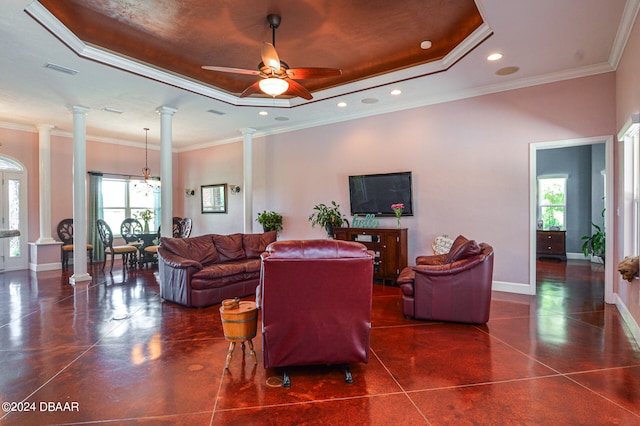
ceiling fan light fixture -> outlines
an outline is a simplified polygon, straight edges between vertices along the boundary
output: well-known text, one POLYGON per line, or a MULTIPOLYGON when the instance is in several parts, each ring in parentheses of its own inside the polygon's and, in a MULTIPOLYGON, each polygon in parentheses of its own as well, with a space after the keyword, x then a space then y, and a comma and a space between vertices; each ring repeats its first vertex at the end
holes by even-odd
POLYGON ((273 77, 260 80, 259 85, 260 89, 265 93, 273 97, 280 95, 288 90, 289 84, 286 80, 279 78, 273 77))

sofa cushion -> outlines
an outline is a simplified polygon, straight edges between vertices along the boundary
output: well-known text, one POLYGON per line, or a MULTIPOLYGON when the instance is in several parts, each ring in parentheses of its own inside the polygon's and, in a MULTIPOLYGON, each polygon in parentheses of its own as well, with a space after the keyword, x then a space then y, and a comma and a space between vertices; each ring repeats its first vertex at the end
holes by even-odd
POLYGON ((460 234, 453 243, 450 250, 445 259, 444 263, 447 264, 451 263, 471 257, 480 254, 481 249, 475 240, 469 240, 460 234))
POLYGON ((243 249, 243 238, 241 233, 235 233, 237 234, 223 235, 213 234, 212 238, 220 257, 220 262, 225 262, 245 259, 245 253, 243 249))
POLYGON ((276 241, 277 235, 276 231, 270 231, 265 233, 259 234, 242 234, 242 242, 244 251, 247 258, 259 258, 261 253, 263 253, 268 245, 273 242, 276 241))
POLYGON ((191 280, 191 288, 200 290, 223 287, 235 283, 253 279, 259 280, 261 264, 261 259, 246 259, 238 261, 231 261, 209 265, 198 271, 193 274, 191 280))
POLYGON ((165 237, 161 238, 161 243, 164 249, 178 256, 195 260, 204 265, 211 263, 216 263, 220 261, 220 258, 215 246, 213 244, 212 235, 203 235, 201 236, 186 238, 171 238, 165 237))

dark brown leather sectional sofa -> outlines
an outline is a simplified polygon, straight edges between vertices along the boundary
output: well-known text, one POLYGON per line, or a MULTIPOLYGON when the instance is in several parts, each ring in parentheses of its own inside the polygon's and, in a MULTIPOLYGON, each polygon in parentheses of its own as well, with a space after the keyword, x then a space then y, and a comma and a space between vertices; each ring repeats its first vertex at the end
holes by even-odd
POLYGON ((210 234, 189 238, 161 238, 161 243, 158 249, 158 258, 160 294, 163 299, 190 307, 204 307, 219 303, 224 299, 247 296, 255 293, 260 277, 261 262, 260 255, 270 243, 276 241, 276 232, 272 231, 261 234, 239 234, 226 235, 210 234))

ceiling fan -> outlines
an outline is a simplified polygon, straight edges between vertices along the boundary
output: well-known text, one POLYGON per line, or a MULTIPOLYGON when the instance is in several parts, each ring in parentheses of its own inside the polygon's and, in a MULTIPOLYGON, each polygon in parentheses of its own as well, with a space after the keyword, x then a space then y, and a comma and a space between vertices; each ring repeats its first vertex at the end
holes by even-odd
POLYGON ((215 71, 261 76, 261 78, 242 92, 240 97, 245 97, 261 91, 271 96, 275 97, 285 93, 290 95, 297 96, 309 100, 313 98, 310 92, 295 80, 338 76, 342 74, 341 69, 325 68, 290 68, 285 62, 280 60, 275 47, 275 31, 281 23, 281 17, 275 14, 271 14, 266 17, 272 32, 272 43, 263 42, 261 53, 262 60, 256 70, 214 66, 202 66, 203 69, 215 71))

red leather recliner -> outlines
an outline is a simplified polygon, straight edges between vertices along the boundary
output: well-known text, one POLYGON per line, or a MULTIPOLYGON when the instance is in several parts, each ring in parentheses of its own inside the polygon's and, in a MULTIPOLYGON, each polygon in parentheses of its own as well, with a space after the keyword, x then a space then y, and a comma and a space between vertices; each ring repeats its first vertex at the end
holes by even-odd
MULTIPOLYGON (((348 363, 359 362, 368 363, 371 320, 373 270, 373 255, 360 243, 332 240, 299 240, 295 241, 280 241, 270 244, 262 255, 262 268, 261 279, 257 293, 257 302, 262 311, 263 360, 265 368, 321 364, 345 364, 346 382, 352 381, 348 363)), ((290 386, 289 376, 285 367, 283 386, 290 386)))
POLYGON ((478 244, 459 235, 448 255, 421 256, 416 259, 417 266, 405 268, 401 273, 397 281, 403 292, 403 312, 405 316, 417 319, 483 324, 488 321, 490 313, 491 294, 493 271, 493 248, 485 243, 478 244))

